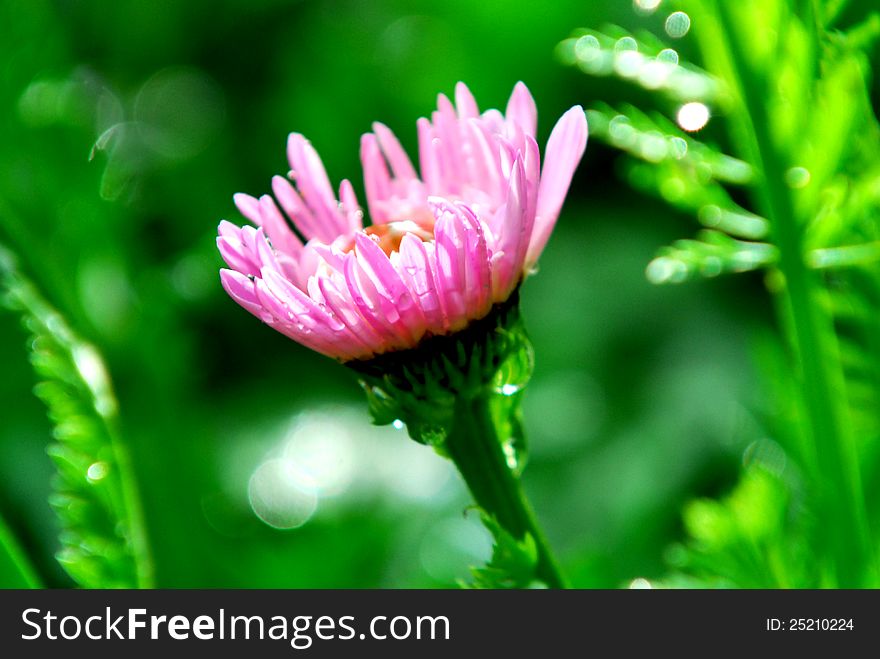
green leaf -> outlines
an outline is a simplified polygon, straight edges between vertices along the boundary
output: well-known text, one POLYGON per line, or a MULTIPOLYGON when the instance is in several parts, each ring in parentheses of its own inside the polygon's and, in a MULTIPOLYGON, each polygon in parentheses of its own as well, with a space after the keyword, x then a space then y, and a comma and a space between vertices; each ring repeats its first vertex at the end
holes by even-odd
POLYGON ((699 277, 714 277, 722 274, 744 272, 763 268, 774 263, 778 257, 776 248, 769 243, 740 241, 718 231, 704 230, 699 235, 697 240, 678 240, 671 246, 662 248, 657 257, 650 262, 646 269, 646 277, 653 284, 680 283, 699 277))
POLYGON ((585 73, 595 76, 615 76, 650 91, 659 93, 676 102, 696 101, 724 103, 725 92, 723 84, 703 70, 679 59, 679 54, 649 33, 645 32, 633 34, 617 26, 609 26, 603 31, 581 29, 557 46, 557 55, 563 63, 577 67, 585 73))
POLYGON ((669 557, 677 572, 665 583, 674 584, 689 577, 698 579, 714 587, 767 588, 781 588, 803 587, 817 581, 818 566, 810 566, 805 552, 807 527, 794 523, 792 513, 795 508, 790 483, 781 477, 786 463, 784 452, 778 445, 767 442, 750 450, 751 459, 734 490, 722 500, 702 499, 693 501, 685 507, 683 518, 688 540, 669 551, 669 557), (769 453, 769 463, 764 462, 769 453))
POLYGON ((462 586, 479 589, 514 589, 534 586, 537 580, 536 573, 538 558, 538 551, 534 538, 528 533, 521 541, 515 538, 497 523, 494 517, 481 511, 481 519, 494 538, 493 554, 490 560, 484 567, 472 568, 473 582, 462 586))
POLYGON ((103 361, 95 348, 77 338, 60 314, 43 299, 35 288, 18 270, 11 254, 0 246, 0 286, 6 306, 19 313, 30 336, 30 360, 40 381, 34 392, 46 404, 56 440, 47 450, 57 469, 50 502, 61 523, 61 549, 56 558, 79 586, 91 588, 121 588, 148 587, 151 583, 151 567, 134 483, 126 453, 117 432, 117 405, 103 361))
POLYGON ((0 516, 0 588, 37 588, 41 585, 39 576, 3 518, 0 516))

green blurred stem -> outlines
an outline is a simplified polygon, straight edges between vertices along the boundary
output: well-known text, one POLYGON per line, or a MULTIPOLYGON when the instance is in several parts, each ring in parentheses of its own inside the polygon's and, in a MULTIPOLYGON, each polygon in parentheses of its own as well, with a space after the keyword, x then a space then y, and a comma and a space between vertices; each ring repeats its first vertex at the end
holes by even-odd
POLYGON ((769 81, 748 65, 746 36, 750 33, 738 26, 729 6, 724 0, 714 3, 724 31, 729 36, 727 44, 750 125, 745 133, 753 137, 752 151, 756 168, 763 175, 757 186, 761 201, 771 222, 774 242, 779 250, 778 267, 785 279, 783 304, 790 320, 789 329, 799 369, 803 410, 808 424, 804 456, 816 490, 819 516, 818 531, 824 543, 823 551, 832 566, 838 587, 860 587, 872 578, 874 567, 864 498, 855 446, 843 397, 845 383, 832 319, 822 299, 825 291, 820 275, 810 269, 805 259, 804 230, 806 219, 798 217, 792 190, 785 182, 785 172, 790 165, 779 151, 770 130, 771 123, 766 102, 772 95, 769 81))
POLYGON ((538 552, 537 574, 550 588, 566 588, 567 584, 540 528, 518 478, 509 467, 500 437, 490 409, 490 394, 470 398, 461 396, 456 400, 453 426, 445 441, 445 448, 461 474, 477 504, 496 518, 497 522, 517 539, 523 539, 528 533, 534 539, 538 552))
POLYGON ((0 587, 7 588, 41 588, 42 584, 37 572, 20 546, 17 540, 3 518, 0 516, 0 587), (11 579, 6 579, 5 574, 11 574, 11 579))

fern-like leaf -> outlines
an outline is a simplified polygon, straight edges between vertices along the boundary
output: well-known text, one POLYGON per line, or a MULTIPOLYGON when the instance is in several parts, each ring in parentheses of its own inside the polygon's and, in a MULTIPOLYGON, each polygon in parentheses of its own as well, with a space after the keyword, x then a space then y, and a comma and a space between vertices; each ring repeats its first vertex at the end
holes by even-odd
POLYGON ((514 589, 531 587, 539 583, 536 573, 538 557, 537 545, 531 535, 526 535, 522 540, 518 540, 498 524, 494 517, 482 511, 481 517, 485 526, 492 534, 494 539, 493 554, 490 560, 485 566, 471 569, 474 581, 469 584, 462 584, 463 587, 479 589, 514 589))
POLYGON ((39 381, 34 391, 46 405, 54 430, 55 442, 47 449, 57 468, 50 502, 61 523, 59 562, 78 585, 91 588, 119 588, 148 587, 151 583, 151 570, 141 517, 128 461, 116 429, 116 401, 100 355, 93 347, 77 338, 59 313, 46 302, 35 288, 19 271, 11 254, 0 246, 0 288, 6 306, 19 313, 30 336, 30 359, 39 381))

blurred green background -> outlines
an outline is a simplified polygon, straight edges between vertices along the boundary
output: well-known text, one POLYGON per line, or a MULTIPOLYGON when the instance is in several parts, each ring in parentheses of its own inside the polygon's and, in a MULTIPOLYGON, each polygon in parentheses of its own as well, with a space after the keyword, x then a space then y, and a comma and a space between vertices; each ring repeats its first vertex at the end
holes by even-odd
MULTIPOLYGON (((120 402, 122 431, 133 457, 155 560, 157 585, 164 587, 430 587, 451 585, 490 553, 490 538, 467 507, 467 493, 445 461, 392 428, 372 428, 357 383, 346 370, 271 331, 228 299, 219 285, 215 230, 220 218, 241 221, 230 199, 235 192, 263 193, 274 173, 285 172, 285 136, 294 129, 313 140, 333 180, 350 177, 361 193, 358 136, 380 119, 415 153, 415 119, 432 111, 438 92, 452 93, 456 80, 467 81, 482 107, 503 107, 516 80, 526 81, 538 102, 541 147, 557 117, 572 104, 622 97, 621 82, 590 79, 556 61, 555 45, 577 27, 612 23, 638 30, 664 18, 637 16, 630 3, 469 1, 417 2, 352 0, 287 2, 281 0, 116 2, 0 1, 0 132, 0 239, 18 254, 23 270, 82 335, 105 355, 120 402), (292 455, 312 471, 323 489, 318 499, 255 510, 248 495, 251 478, 272 478, 273 459, 292 455)), ((692 220, 626 188, 615 175, 615 153, 594 142, 589 147, 537 275, 523 287, 523 311, 535 345, 537 366, 524 403, 531 453, 524 484, 575 587, 614 587, 665 574, 665 555, 680 535, 680 507, 696 495, 718 495, 734 483, 745 447, 761 437, 752 412, 760 405, 749 347, 769 330, 773 316, 757 275, 664 288, 648 285, 643 270, 660 246, 692 231, 692 220)), ((50 587, 72 585, 54 559, 58 528, 47 502, 53 468, 45 450, 52 434, 42 404, 31 393, 34 381, 17 316, 0 312, 0 511, 50 587)))

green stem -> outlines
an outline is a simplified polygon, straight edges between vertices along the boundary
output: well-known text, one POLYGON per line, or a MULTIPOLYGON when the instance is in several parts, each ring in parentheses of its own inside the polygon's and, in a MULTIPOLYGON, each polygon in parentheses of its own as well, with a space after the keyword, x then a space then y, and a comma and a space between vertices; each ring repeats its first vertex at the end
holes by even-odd
POLYGON ((802 406, 807 424, 804 458, 816 489, 819 518, 819 534, 838 587, 856 587, 865 585, 865 568, 873 569, 866 510, 856 452, 843 396, 844 382, 832 319, 823 304, 824 287, 819 275, 809 269, 805 259, 804 231, 807 221, 797 213, 793 192, 784 179, 789 164, 780 152, 770 131, 771 123, 766 101, 770 96, 770 83, 749 66, 742 37, 726 2, 715 3, 723 30, 729 36, 728 45, 735 74, 739 77, 740 95, 747 111, 744 116, 752 142, 753 164, 762 177, 758 184, 759 200, 771 222, 774 241, 779 250, 778 266, 785 279, 783 306, 790 320, 789 329, 796 357, 801 385, 802 406))
POLYGON ((36 570, 30 562, 27 556, 20 546, 13 533, 1 516, 0 519, 0 588, 41 588, 41 581, 36 570))
POLYGON ((499 434, 490 409, 490 394, 470 398, 461 396, 455 402, 455 414, 452 428, 446 439, 445 448, 461 474, 477 504, 496 518, 497 522, 517 539, 523 539, 528 533, 534 539, 538 552, 537 574, 550 588, 566 588, 567 584, 540 528, 518 478, 508 465, 499 434))

